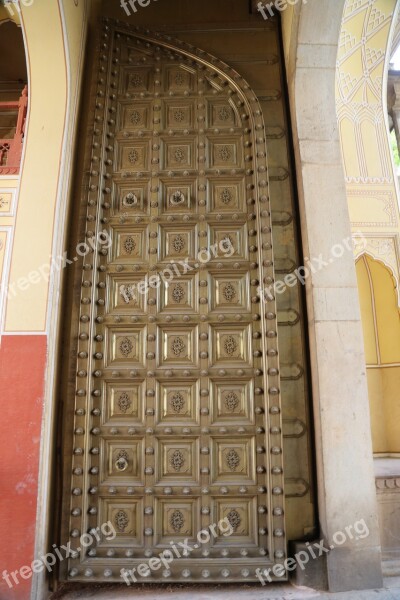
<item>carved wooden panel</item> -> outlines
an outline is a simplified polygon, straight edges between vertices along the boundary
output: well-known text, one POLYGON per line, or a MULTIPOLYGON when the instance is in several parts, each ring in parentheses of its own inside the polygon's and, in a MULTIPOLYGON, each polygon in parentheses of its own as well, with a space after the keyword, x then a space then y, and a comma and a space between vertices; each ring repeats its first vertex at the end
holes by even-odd
POLYGON ((186 538, 196 544, 189 558, 176 558, 169 568, 150 572, 147 581, 257 580, 256 571, 285 560, 284 511, 281 418, 275 300, 260 304, 257 292, 259 284, 274 278, 264 124, 258 101, 245 81, 228 66, 201 51, 159 36, 106 22, 103 32, 99 66, 92 162, 87 201, 88 235, 105 231, 111 241, 109 248, 98 246, 85 259, 81 290, 79 348, 75 360, 76 374, 74 440, 70 514, 73 552, 68 571, 70 580, 121 581, 121 569, 131 569, 173 543, 186 538), (109 520, 117 531, 115 539, 94 541, 91 547, 79 550, 76 536, 109 520), (232 534, 198 542, 198 533, 225 518, 232 534))

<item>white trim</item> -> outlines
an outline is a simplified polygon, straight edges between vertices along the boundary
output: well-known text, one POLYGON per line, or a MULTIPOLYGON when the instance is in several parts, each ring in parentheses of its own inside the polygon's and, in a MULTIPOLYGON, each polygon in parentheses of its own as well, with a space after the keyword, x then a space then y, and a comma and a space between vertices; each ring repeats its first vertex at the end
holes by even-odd
POLYGON ((7 298, 6 290, 9 274, 11 263, 12 245, 14 234, 14 230, 13 226, 0 226, 0 231, 7 233, 2 271, 0 281, 0 345, 1 347, 2 331, 5 315, 6 302, 7 298))
MULTIPOLYGON (((60 311, 60 301, 62 294, 62 272, 54 269, 51 274, 48 295, 46 325, 46 331, 48 335, 48 357, 45 375, 45 383, 39 463, 38 489, 35 546, 35 557, 46 554, 47 550, 49 527, 49 507, 51 496, 51 479, 53 455, 52 451, 53 447, 54 421, 56 403, 55 384, 55 377, 59 345, 59 336, 61 316, 60 311)), ((58 4, 61 18, 67 75, 67 101, 60 168, 53 233, 52 255, 57 256, 62 252, 65 244, 69 194, 71 190, 74 140, 77 134, 77 122, 80 96, 82 87, 82 68, 87 31, 87 20, 88 2, 84 0, 84 13, 78 71, 80 77, 77 83, 75 97, 71 99, 71 70, 68 34, 63 4, 63 0, 58 0, 58 4)), ((31 595, 31 600, 39 600, 48 596, 48 590, 46 584, 46 573, 33 574, 32 580, 31 595)))
POLYGON ((45 331, 6 331, 8 332, 3 332, 1 337, 5 337, 10 336, 8 337, 14 336, 12 337, 19 336, 47 336, 47 332, 45 331))

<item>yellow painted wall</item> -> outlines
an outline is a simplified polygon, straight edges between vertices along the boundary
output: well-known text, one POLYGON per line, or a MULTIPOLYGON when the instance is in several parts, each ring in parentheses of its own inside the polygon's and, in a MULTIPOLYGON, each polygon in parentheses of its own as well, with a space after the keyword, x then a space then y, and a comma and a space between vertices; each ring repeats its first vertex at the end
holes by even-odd
POLYGON ((394 278, 387 268, 380 263, 364 255, 356 264, 359 289, 367 367, 367 374, 371 413, 373 448, 375 453, 400 453, 400 437, 399 432, 400 416, 400 317, 397 302, 397 292, 394 278))
POLYGON ((77 108, 76 92, 82 65, 82 45, 88 1, 81 0, 77 7, 73 1, 61 0, 52 2, 35 2, 29 6, 21 5, 21 21, 25 33, 29 79, 29 105, 25 155, 23 162, 9 281, 9 297, 6 308, 5 332, 45 332, 49 290, 48 277, 43 274, 51 262, 57 203, 65 203, 66 183, 63 179, 68 168, 68 160, 65 155, 71 154, 72 147, 62 148, 77 108), (63 15, 65 11, 65 20, 63 29, 63 15))
POLYGON ((362 259, 357 262, 357 271, 364 336, 371 414, 374 453, 400 452, 400 327, 398 306, 399 298, 397 283, 400 279, 400 220, 398 190, 389 139, 384 89, 386 85, 386 66, 391 44, 390 34, 396 18, 397 0, 376 0, 372 2, 358 3, 347 0, 344 11, 338 54, 336 103, 350 217, 355 238, 355 256, 362 259))

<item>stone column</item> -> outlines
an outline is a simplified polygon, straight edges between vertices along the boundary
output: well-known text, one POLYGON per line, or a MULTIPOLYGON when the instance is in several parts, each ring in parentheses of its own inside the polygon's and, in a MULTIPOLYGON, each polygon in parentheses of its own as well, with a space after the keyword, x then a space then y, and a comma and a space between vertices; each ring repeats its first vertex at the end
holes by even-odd
POLYGON ((298 7, 297 18, 292 25, 292 36, 298 35, 291 45, 288 69, 288 75, 295 148, 304 254, 312 259, 322 257, 329 263, 309 276, 306 286, 309 326, 316 446, 318 498, 321 535, 329 545, 334 543, 336 532, 344 532, 362 519, 369 529, 369 535, 361 540, 346 534, 346 540, 327 555, 329 589, 333 592, 382 587, 381 557, 374 478, 370 420, 364 351, 355 266, 352 250, 346 250, 340 259, 333 259, 332 250, 338 244, 347 244, 352 239, 337 125, 335 102, 336 57, 345 1, 317 0, 298 7))

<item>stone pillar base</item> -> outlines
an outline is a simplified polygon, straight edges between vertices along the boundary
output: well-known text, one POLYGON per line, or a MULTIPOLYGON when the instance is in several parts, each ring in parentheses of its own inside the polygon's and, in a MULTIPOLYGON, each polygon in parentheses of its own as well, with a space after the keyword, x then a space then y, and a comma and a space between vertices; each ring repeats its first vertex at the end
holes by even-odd
MULTIPOLYGON (((324 555, 315 559, 311 558, 309 550, 305 542, 293 541, 289 543, 289 556, 293 557, 300 552, 305 553, 310 556, 310 560, 302 570, 299 566, 291 573, 290 581, 297 586, 303 586, 318 590, 328 590, 328 581, 326 555, 324 555)), ((308 543, 313 547, 313 543, 317 543, 321 540, 313 540, 308 543)))

